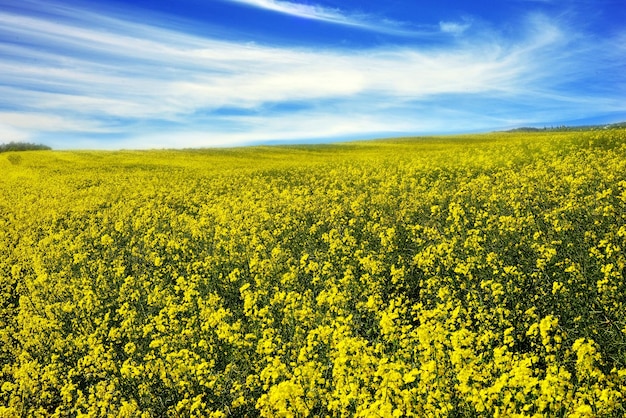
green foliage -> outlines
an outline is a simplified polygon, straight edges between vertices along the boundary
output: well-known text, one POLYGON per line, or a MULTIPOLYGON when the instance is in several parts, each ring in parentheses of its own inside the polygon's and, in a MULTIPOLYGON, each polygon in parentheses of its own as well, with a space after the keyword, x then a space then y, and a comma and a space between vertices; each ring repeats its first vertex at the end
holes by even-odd
POLYGON ((0 144, 0 153, 4 152, 17 151, 22 151, 43 150, 51 150, 50 147, 42 144, 38 144, 21 142, 11 142, 4 144, 0 144))

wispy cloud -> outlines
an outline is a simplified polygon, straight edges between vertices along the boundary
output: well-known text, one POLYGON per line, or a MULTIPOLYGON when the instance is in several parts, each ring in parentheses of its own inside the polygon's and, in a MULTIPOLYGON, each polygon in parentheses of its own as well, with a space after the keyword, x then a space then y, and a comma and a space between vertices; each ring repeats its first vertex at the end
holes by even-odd
POLYGON ((416 28, 411 29, 406 24, 388 19, 380 18, 364 13, 352 13, 336 8, 330 8, 314 4, 305 4, 287 1, 275 0, 222 0, 235 3, 305 19, 321 21, 328 23, 359 28, 370 31, 400 35, 412 36, 433 34, 433 28, 416 30, 416 28))
MULTIPOLYGON (((611 95, 594 95, 584 88, 572 94, 571 84, 589 82, 610 58, 624 64, 624 59, 590 53, 592 41, 571 45, 573 30, 536 14, 524 22, 523 36, 516 39, 480 35, 426 50, 418 46, 380 47, 356 50, 281 47, 203 37, 67 8, 57 12, 58 19, 50 20, 34 15, 0 12, 0 75, 0 139, 50 141, 54 147, 79 147, 78 139, 112 135, 119 139, 107 146, 128 148, 231 145, 258 141, 357 136, 395 133, 459 131, 509 125, 523 119, 578 117, 585 112, 626 112, 623 85, 611 95)), ((442 30, 463 31, 451 23, 442 25, 442 30)))
POLYGON ((275 0, 225 0, 235 3, 239 3, 258 8, 308 19, 319 20, 334 23, 353 25, 359 25, 360 21, 364 17, 360 16, 350 17, 343 13, 338 9, 328 8, 317 5, 300 4, 292 2, 275 0))
POLYGON ((472 25, 467 22, 459 22, 441 21, 439 24, 440 30, 445 33, 450 33, 455 35, 459 35, 466 31, 472 25))

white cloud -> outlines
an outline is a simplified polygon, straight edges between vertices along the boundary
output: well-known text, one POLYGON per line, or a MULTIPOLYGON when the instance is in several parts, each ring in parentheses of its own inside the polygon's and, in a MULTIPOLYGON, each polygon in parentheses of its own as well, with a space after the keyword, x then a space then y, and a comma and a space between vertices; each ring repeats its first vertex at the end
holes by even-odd
POLYGON ((333 9, 315 5, 300 4, 292 2, 275 0, 227 0, 235 3, 239 3, 254 7, 291 15, 304 18, 325 21, 333 23, 348 24, 358 25, 358 19, 350 18, 343 14, 337 9, 333 9))
POLYGON ((466 31, 471 25, 466 22, 462 23, 458 22, 451 22, 441 21, 439 24, 440 30, 445 33, 449 33, 455 35, 459 35, 466 31))
POLYGON ((0 123, 0 144, 4 143, 15 142, 27 142, 31 140, 32 136, 31 132, 27 130, 17 128, 9 124, 0 123))
POLYGON ((9 126, 18 132, 22 131, 26 131, 34 126, 41 130, 62 132, 71 131, 94 131, 98 129, 99 124, 74 118, 65 118, 55 115, 43 113, 5 112, 0 111, 0 125, 9 126))
POLYGON ((309 50, 251 45, 178 35, 169 43, 165 31, 136 25, 121 33, 111 33, 104 28, 95 29, 52 23, 36 18, 23 18, 0 13, 0 21, 4 28, 44 47, 47 52, 40 53, 33 49, 24 47, 4 47, 4 53, 24 57, 0 63, 2 77, 21 89, 12 89, 12 94, 20 96, 19 104, 39 109, 65 109, 82 113, 100 112, 105 115, 123 117, 169 117, 194 111, 198 108, 216 108, 226 106, 255 107, 267 102, 290 100, 310 100, 340 98, 374 92, 382 95, 416 97, 447 92, 492 90, 503 87, 502 71, 506 72, 507 60, 503 55, 484 53, 489 49, 479 46, 471 50, 433 51, 421 52, 413 48, 379 49, 360 51, 309 50), (63 49, 75 49, 73 56, 64 55, 63 49), (133 34, 141 30, 145 38, 136 38, 133 34))
MULTIPOLYGON (((0 133, 22 139, 62 132, 89 134, 121 133, 131 141, 126 147, 222 145, 263 140, 290 140, 392 132, 445 131, 504 125, 521 112, 513 106, 521 102, 529 119, 541 114, 538 109, 552 109, 553 114, 578 114, 584 109, 626 111, 626 106, 618 99, 602 98, 557 89, 560 84, 584 79, 593 68, 579 65, 591 45, 570 30, 537 14, 527 19, 520 39, 466 35, 460 41, 426 49, 418 46, 386 47, 353 50, 267 46, 198 36, 64 8, 64 19, 53 20, 0 12, 0 34, 4 39, 19 36, 21 44, 0 43, 0 109, 0 133), (224 108, 242 110, 227 117, 219 112, 224 108), (298 102, 300 106, 290 110, 292 102, 298 102)), ((441 31, 457 34, 467 30, 462 23, 441 22, 441 31)), ((333 12, 306 8, 301 10, 333 17, 333 12)), ((592 65, 603 66, 602 57, 594 53, 592 65)), ((262 1, 279 7, 291 7, 284 2, 262 1)))
POLYGON ((377 19, 373 16, 361 13, 348 13, 336 8, 330 8, 312 4, 305 4, 287 1, 275 0, 224 0, 226 1, 297 17, 305 19, 321 21, 334 24, 355 27, 371 31, 407 36, 433 34, 433 31, 418 31, 407 29, 403 23, 387 19, 377 19))

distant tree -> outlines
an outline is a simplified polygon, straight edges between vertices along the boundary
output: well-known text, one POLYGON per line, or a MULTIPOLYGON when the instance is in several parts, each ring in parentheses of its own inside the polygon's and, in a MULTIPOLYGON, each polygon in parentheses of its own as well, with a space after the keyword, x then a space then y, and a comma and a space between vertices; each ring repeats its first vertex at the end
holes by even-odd
POLYGON ((19 151, 42 150, 51 150, 51 147, 41 144, 37 144, 22 142, 12 142, 5 144, 0 144, 0 152, 19 151))

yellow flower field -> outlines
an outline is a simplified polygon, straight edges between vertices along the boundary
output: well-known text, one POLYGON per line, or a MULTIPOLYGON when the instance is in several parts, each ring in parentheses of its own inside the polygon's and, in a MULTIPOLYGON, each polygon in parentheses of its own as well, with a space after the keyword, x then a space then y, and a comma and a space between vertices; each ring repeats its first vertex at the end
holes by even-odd
POLYGON ((514 133, 377 141, 331 145, 171 151, 35 151, 0 155, 0 417, 118 416, 123 417, 275 417, 622 417, 626 410, 626 130, 514 133))

